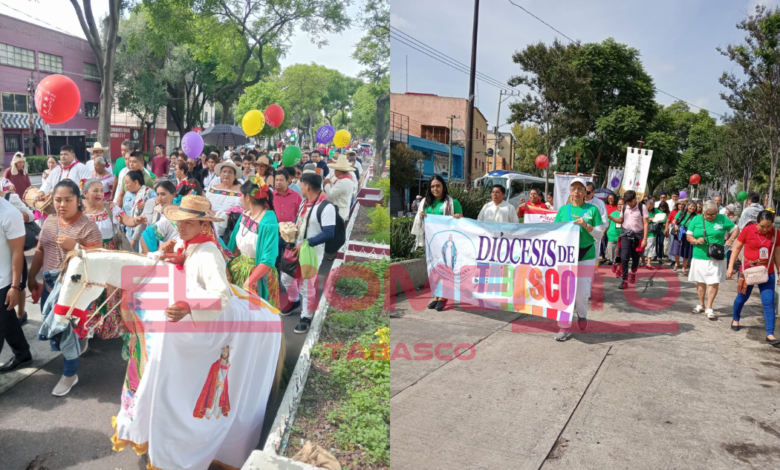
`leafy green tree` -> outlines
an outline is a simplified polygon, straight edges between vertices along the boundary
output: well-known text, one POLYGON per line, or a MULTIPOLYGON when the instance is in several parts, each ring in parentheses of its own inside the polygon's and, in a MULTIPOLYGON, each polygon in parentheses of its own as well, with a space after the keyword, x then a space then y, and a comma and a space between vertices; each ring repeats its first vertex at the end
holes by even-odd
MULTIPOLYGON (((576 68, 573 64, 579 49, 579 45, 565 45, 556 40, 549 46, 543 43, 532 44, 513 55, 513 61, 518 64, 524 74, 512 77, 508 82, 510 86, 526 85, 531 91, 516 102, 510 104, 511 115, 509 121, 515 123, 531 122, 538 125, 544 136, 545 142, 545 154, 550 156, 553 150, 567 137, 583 135, 590 125, 584 118, 588 115, 583 110, 592 106, 593 99, 589 92, 587 72, 581 68, 576 68)), ((548 190, 546 183, 545 192, 548 190)))
POLYGON ((535 160, 537 156, 544 153, 545 149, 545 142, 543 137, 539 131, 539 127, 534 124, 527 125, 519 124, 513 124, 511 130, 515 138, 515 159, 513 167, 516 171, 528 173, 537 176, 543 176, 544 171, 536 167, 535 160))
POLYGON ((333 77, 333 71, 317 64, 296 64, 288 67, 282 72, 278 82, 289 108, 285 110, 285 114, 290 116, 291 121, 295 127, 303 127, 304 123, 308 127, 308 136, 313 136, 313 121, 316 116, 322 116, 322 104, 327 99, 329 83, 333 77))
POLYGON ((390 147, 390 166, 392 175, 390 179, 390 187, 403 199, 405 199, 405 190, 421 176, 421 172, 417 169, 416 162, 424 158, 423 154, 410 148, 404 144, 400 143, 392 143, 390 147))
POLYGON ((768 196, 770 208, 774 206, 773 200, 780 153, 780 8, 770 9, 760 4, 755 10, 755 14, 741 21, 736 27, 744 31, 746 35, 744 43, 717 49, 742 69, 740 74, 725 71, 719 82, 728 89, 720 95, 734 111, 745 113, 754 124, 769 154, 770 159, 768 196))
MULTIPOLYGON (((263 81, 251 86, 246 89, 244 94, 240 98, 236 110, 236 120, 240 124, 244 115, 251 110, 258 110, 262 111, 271 104, 277 104, 284 109, 289 109, 290 107, 286 100, 284 93, 282 92, 277 79, 267 81, 263 81)), ((266 125, 260 133, 258 137, 271 137, 280 133, 279 129, 285 130, 291 126, 290 116, 286 112, 284 121, 277 129, 266 125)))
POLYGON ((368 136, 373 135, 376 129, 377 111, 377 107, 376 103, 378 98, 376 95, 377 88, 372 85, 366 84, 357 89, 352 99, 352 105, 350 121, 351 127, 356 136, 368 136))
POLYGON ((376 153, 374 173, 374 180, 378 181, 383 176, 389 124, 390 83, 389 76, 390 54, 390 8, 388 0, 365 0, 358 19, 364 32, 364 36, 357 44, 352 57, 365 67, 360 74, 373 88, 371 92, 376 98, 375 143, 376 153))

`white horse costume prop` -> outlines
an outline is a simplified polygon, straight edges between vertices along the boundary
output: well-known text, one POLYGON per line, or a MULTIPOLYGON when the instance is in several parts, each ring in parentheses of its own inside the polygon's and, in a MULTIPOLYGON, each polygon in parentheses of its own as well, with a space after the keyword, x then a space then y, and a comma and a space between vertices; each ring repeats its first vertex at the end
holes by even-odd
MULTIPOLYGON (((55 311, 57 321, 73 321, 72 309, 86 310, 106 286, 120 287, 135 305, 134 314, 124 310, 125 324, 132 318, 133 331, 129 345, 130 359, 122 393, 120 413, 111 421, 117 432, 112 438, 115 451, 131 446, 140 454, 149 453, 149 468, 161 470, 186 469, 206 470, 213 463, 229 468, 240 468, 259 442, 267 402, 273 388, 277 388, 283 363, 283 325, 277 310, 255 295, 227 283, 226 274, 215 271, 212 261, 223 262, 218 250, 211 242, 189 247, 205 262, 187 270, 187 277, 172 264, 131 253, 101 250, 75 250, 68 255, 62 271, 62 286, 55 311), (166 321, 165 309, 181 299, 191 304, 192 314, 175 323, 166 321), (134 282, 135 294, 129 295, 128 282, 134 282), (197 279, 190 279, 190 270, 199 274, 197 279), (214 296, 215 291, 228 293, 214 296)), ((197 258, 188 258, 188 264, 197 258)))

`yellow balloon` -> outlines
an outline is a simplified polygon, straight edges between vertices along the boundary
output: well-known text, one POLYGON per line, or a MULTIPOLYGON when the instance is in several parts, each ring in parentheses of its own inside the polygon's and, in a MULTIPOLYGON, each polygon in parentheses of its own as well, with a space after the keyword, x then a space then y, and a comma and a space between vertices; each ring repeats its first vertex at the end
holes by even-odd
POLYGON ((265 124, 265 120, 264 116, 260 111, 256 110, 251 110, 245 114, 242 120, 242 128, 247 136, 253 136, 259 134, 262 130, 265 124))
POLYGON ((343 148, 350 144, 351 139, 351 135, 349 131, 341 129, 341 130, 337 131, 333 139, 334 145, 339 148, 343 148))

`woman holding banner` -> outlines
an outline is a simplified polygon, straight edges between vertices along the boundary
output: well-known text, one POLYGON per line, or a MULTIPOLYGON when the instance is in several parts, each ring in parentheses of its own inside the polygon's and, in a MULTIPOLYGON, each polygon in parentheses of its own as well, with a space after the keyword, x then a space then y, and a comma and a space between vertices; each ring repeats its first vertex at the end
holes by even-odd
MULTIPOLYGON (((580 227, 579 247, 576 294, 573 311, 577 314, 580 331, 584 331, 587 325, 587 312, 593 274, 596 264, 596 240, 600 240, 603 234, 603 221, 600 213, 596 206, 585 202, 586 190, 586 183, 584 179, 576 177, 571 180, 570 193, 571 203, 563 206, 557 212, 555 222, 564 222, 571 221, 580 227)), ((559 321, 560 329, 555 338, 558 341, 565 341, 571 337, 571 321, 559 321)))
MULTIPOLYGON (((424 246, 425 241, 424 224, 424 219, 427 214, 447 216, 451 216, 457 219, 462 218, 462 209, 460 203, 456 200, 449 196, 447 186, 444 180, 441 176, 435 175, 431 179, 427 194, 419 206, 412 228, 411 233, 416 236, 416 246, 424 246)), ((428 308, 442 311, 446 305, 447 300, 440 297, 433 297, 431 302, 428 304, 428 308)))

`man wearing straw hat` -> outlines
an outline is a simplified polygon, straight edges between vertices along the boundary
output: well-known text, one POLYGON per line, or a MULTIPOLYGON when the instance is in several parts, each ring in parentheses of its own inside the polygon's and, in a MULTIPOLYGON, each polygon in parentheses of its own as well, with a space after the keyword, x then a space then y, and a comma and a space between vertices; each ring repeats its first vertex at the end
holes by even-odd
POLYGON ((340 216, 346 221, 349 217, 350 205, 355 186, 355 182, 353 178, 353 174, 355 170, 344 155, 339 155, 338 161, 326 165, 335 172, 324 180, 323 190, 333 204, 337 206, 340 216))
MULTIPOLYGON (((104 148, 100 142, 95 142, 93 146, 86 149, 91 155, 91 159, 86 163, 86 167, 88 168, 90 172, 94 172, 94 160, 99 157, 103 157, 105 150, 109 150, 109 148, 105 147, 104 148)), ((107 159, 105 165, 107 170, 111 171, 111 167, 110 163, 107 159)))

